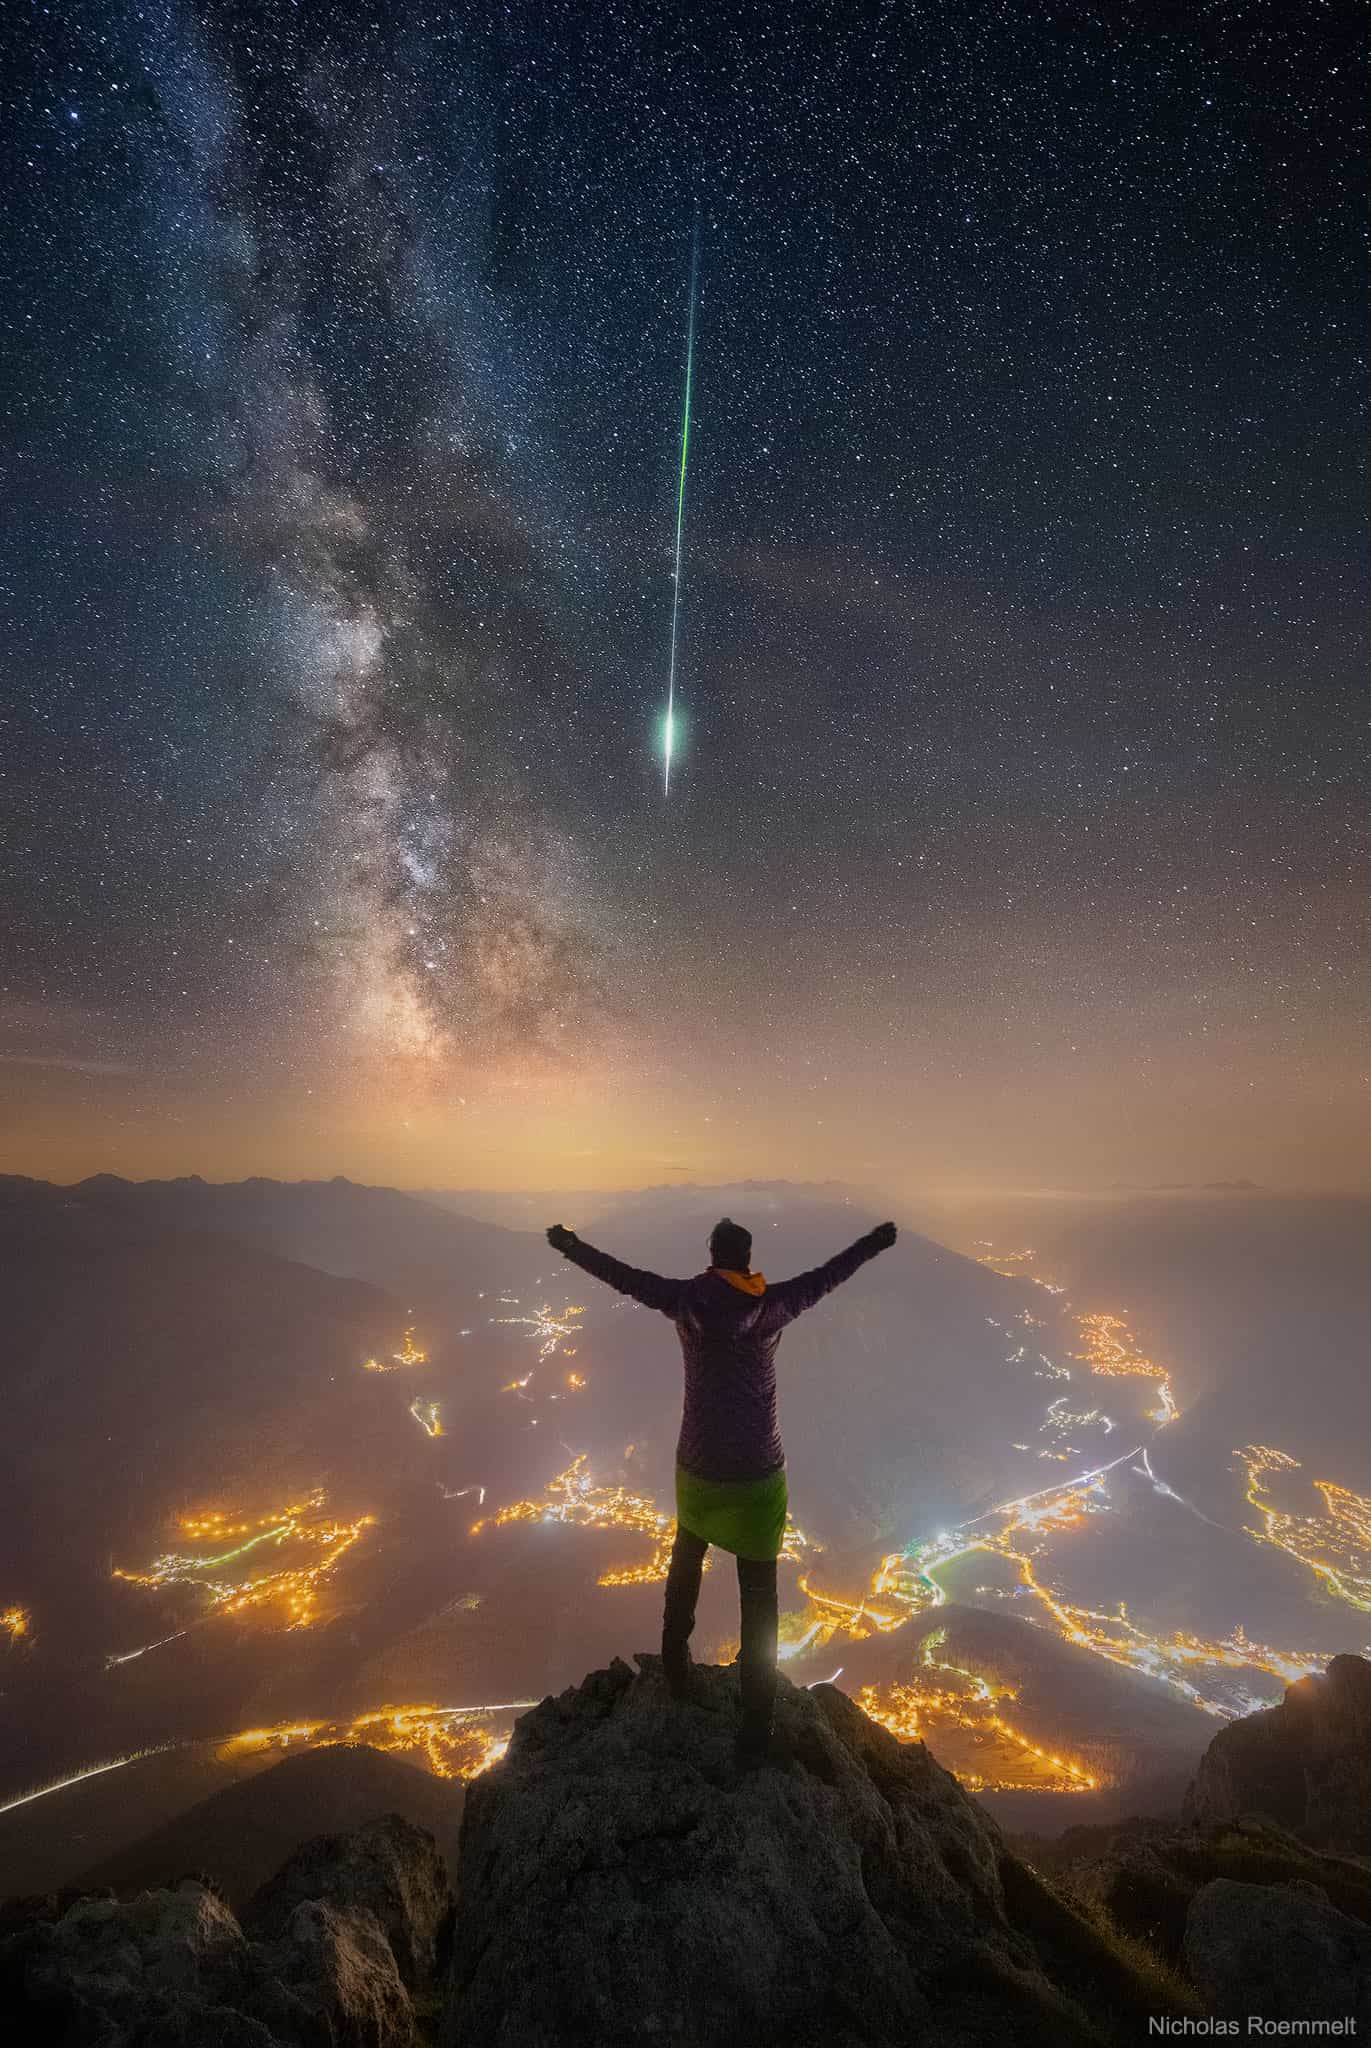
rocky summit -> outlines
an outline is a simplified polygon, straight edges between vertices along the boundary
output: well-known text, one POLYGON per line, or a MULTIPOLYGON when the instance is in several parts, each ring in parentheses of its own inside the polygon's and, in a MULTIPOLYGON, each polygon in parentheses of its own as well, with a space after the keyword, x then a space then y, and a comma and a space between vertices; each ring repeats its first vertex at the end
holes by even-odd
POLYGON ((1311 1675, 1290 1685, 1278 1706, 1248 1716, 1220 1732, 1209 1745, 1185 1802, 1184 1817, 1197 1822, 1221 1822, 1245 1813, 1262 1813, 1318 1846, 1361 1854, 1371 1853, 1371 1661, 1349 1654, 1332 1657, 1324 1673, 1311 1675))
POLYGON ((690 1700, 670 1697, 655 1658, 641 1655, 637 1674, 620 1660, 521 1717, 505 1760, 469 1788, 461 1840, 457 1920, 442 2048, 614 2048, 656 2040, 704 2048, 906 2048, 910 2042, 979 2048, 1003 2042, 1054 2048, 1138 2038, 1147 2014, 1177 2014, 1185 2006, 1081 1909, 1069 1907, 1008 1850, 998 1829, 920 1743, 898 1743, 834 1687, 779 1684, 773 1763, 745 1773, 733 1761, 737 1668, 695 1667, 690 1700))
MULTIPOLYGON (((1284 1703, 1216 1735, 1179 1824, 1150 1819, 1070 1831, 1059 1843, 1013 1843, 920 1742, 898 1742, 831 1684, 802 1689, 779 1679, 773 1752, 760 1769, 737 1763, 738 1667, 694 1667, 683 1699, 670 1694, 657 1658, 640 1654, 636 1672, 620 1659, 521 1716, 505 1757, 469 1785, 453 1882, 433 1834, 396 1813, 306 1840, 250 1895, 225 1896, 225 1834, 215 1810, 202 1871, 136 1893, 35 1897, 0 1906, 0 2040, 27 2048, 624 2048, 735 2048, 1110 2048, 1244 2021, 1371 2024, 1371 1858, 1309 1839, 1327 1826, 1335 1785, 1345 1802, 1335 1834, 1357 1834, 1371 1745, 1361 1716, 1371 1665, 1346 1656, 1288 1690, 1284 1703), (1304 1836, 1260 1810, 1264 1802, 1296 1817, 1304 1836), (1226 1815, 1235 1798, 1258 1810, 1226 1815)), ((333 1790, 372 1796, 369 1759, 341 1757, 331 1769, 333 1790)), ((254 1804, 271 1801, 269 1772, 254 1782, 254 1804)))

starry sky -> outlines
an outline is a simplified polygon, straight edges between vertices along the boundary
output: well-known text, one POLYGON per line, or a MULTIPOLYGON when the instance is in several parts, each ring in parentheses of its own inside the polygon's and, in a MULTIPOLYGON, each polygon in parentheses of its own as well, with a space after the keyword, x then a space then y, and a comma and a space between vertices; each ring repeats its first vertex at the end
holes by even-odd
POLYGON ((3 29, 4 234, 0 762, 0 1165, 34 1174, 334 1174, 407 1185, 585 1187, 756 1176, 847 1177, 901 1191, 1251 1178, 1284 1186, 1371 1186, 1371 794, 1366 533, 1368 69, 1364 23, 1341 5, 764 4, 206 5, 16 6, 3 29), (698 222, 699 297, 680 597, 676 761, 664 796, 662 754, 691 243, 698 222))

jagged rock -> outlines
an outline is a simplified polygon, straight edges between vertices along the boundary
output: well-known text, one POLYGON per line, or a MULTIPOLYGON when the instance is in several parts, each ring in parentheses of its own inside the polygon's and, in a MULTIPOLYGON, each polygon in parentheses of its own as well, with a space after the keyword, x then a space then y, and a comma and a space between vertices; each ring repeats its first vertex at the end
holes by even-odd
POLYGON ((1167 1984, 1145 1979, 1103 1932, 1009 1853, 997 1828, 919 1743, 899 1744, 834 1687, 778 1685, 775 1766, 743 1775, 732 1760, 738 1671, 695 1666, 689 1703, 670 1699, 654 1658, 639 1656, 639 1676, 620 1660, 520 1718, 505 1759, 469 1788, 460 1842, 459 1901, 443 2048, 609 2048, 661 2038, 706 2048, 747 2041, 759 2048, 896 2048, 915 2040, 934 2048, 1007 2041, 1054 2048, 1135 2038, 1147 2014, 1186 2011, 1167 1984))
POLYGON ((1289 1686, 1280 1704, 1233 1723, 1214 1736, 1186 1795, 1182 1817, 1190 1822, 1225 1821, 1243 1813, 1262 1813, 1312 1842, 1351 1853, 1371 1853, 1371 1661, 1349 1654, 1332 1657, 1324 1674, 1309 1676, 1289 1686))
POLYGON ((432 1835, 394 1813, 370 1822, 348 1835, 320 1835, 300 1845, 277 1873, 255 1893, 242 1912, 243 1927, 251 1934, 279 1939, 302 1900, 322 1900, 344 1913, 371 1912, 384 1932, 403 1981, 411 1991, 431 1977, 437 1967, 439 1939, 449 1931, 453 1902, 447 1871, 432 1835))
POLYGON ((1188 1914, 1197 1894, 1218 1879, 1261 1888, 1301 1883, 1318 1887, 1340 1912, 1371 1926, 1371 1870, 1358 1861, 1319 1852, 1264 1817, 1247 1815, 1230 1822, 1168 1829, 1150 1823, 1119 1830, 1101 1852, 1078 1859, 1062 1869, 1063 1881, 1075 1896, 1102 1911, 1123 1933, 1144 1942, 1171 1966, 1181 1965, 1188 1914))
POLYGON ((409 2048, 414 2039, 413 2009, 385 1935, 374 1914, 366 1910, 342 1912, 324 1901, 310 1898, 295 1906, 283 1942, 253 1946, 253 1958, 270 1959, 272 1968, 250 1997, 252 2013, 267 2020, 283 2040, 327 2044, 329 2048, 409 2048))
POLYGON ((370 1913, 343 1914, 315 1901, 297 1907, 281 1942, 249 1943, 224 1898, 192 1879, 170 1889, 150 1891, 129 1902, 95 1898, 79 1901, 54 1920, 34 1918, 0 1943, 0 2033, 10 2048, 199 2048, 410 2048, 414 2038, 413 2010, 381 1927, 370 1913))
POLYGON ((1188 1793, 1180 1828, 1139 1820, 1080 1839, 1076 1861, 1052 1860, 1075 1896, 1103 1910, 1122 1931, 1149 1944, 1169 1965, 1182 1965, 1188 1917, 1197 1894, 1217 1880, 1264 1888, 1301 1883, 1319 1887, 1338 1912, 1371 1927, 1371 1871, 1357 1853, 1371 1849, 1371 1662, 1343 1654, 1331 1659, 1326 1671, 1290 1685, 1281 1704, 1239 1720, 1214 1735, 1188 1793))
POLYGON ((1302 1882, 1266 1887, 1218 1878, 1200 1889, 1190 1904, 1184 1938, 1184 1965, 1208 2009, 1219 2016, 1261 2015, 1264 2020, 1352 2020, 1351 2032, 1362 2039, 1371 2028, 1371 1929, 1336 1909, 1317 1885, 1302 1882))
POLYGON ((81 1900, 52 1921, 37 1919, 6 1939, 0 1961, 4 2014, 21 2040, 60 2040, 74 2048, 140 2041, 156 2026, 189 2014, 204 2017, 221 2005, 220 1990, 245 1976, 247 1942, 228 1908, 216 1894, 188 1882, 171 1890, 151 1892, 124 1906, 110 1898, 81 1900))
POLYGON ((114 1893, 106 1888, 92 1887, 87 1889, 77 1888, 15 1896, 0 1902, 0 1940, 36 1922, 59 1920, 70 1905, 96 1897, 113 1899, 114 1893))

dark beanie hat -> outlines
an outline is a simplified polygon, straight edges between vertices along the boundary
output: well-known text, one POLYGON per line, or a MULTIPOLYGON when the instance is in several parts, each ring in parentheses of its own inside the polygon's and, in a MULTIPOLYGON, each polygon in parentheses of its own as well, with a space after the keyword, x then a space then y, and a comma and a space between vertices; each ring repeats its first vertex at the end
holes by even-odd
POLYGON ((709 1240, 709 1246, 712 1262, 717 1266, 731 1270, 746 1270, 749 1266, 752 1244, 752 1233, 728 1217, 723 1217, 714 1227, 709 1240))

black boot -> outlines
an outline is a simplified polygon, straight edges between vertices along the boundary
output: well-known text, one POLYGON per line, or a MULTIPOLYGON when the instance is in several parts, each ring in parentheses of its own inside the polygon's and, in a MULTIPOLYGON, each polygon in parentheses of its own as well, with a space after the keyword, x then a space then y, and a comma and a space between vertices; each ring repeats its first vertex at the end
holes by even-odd
POLYGON ((778 1627, 777 1561, 738 1558, 741 1618, 740 1679, 741 1712, 735 1754, 740 1768, 751 1769, 769 1760, 773 1725, 778 1627))
POLYGON ((708 1546, 689 1532, 678 1528, 667 1576, 661 1653, 664 1678, 673 1697, 679 1699, 688 1698, 691 1664, 688 1642, 693 1628, 705 1553, 708 1546))

